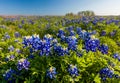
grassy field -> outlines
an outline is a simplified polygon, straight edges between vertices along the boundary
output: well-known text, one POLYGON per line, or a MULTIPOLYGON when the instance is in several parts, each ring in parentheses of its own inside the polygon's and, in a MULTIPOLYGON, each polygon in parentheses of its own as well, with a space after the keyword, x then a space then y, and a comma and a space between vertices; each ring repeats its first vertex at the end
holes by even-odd
POLYGON ((78 16, 1 16, 0 19, 0 79, 1 83, 120 83, 120 17, 114 16, 94 16, 88 17, 82 16, 84 17, 78 16))

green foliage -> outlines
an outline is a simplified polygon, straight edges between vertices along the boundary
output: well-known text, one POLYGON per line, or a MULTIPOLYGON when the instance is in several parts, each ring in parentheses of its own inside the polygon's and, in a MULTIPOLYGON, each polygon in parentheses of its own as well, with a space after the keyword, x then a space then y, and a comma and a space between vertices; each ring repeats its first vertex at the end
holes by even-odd
MULTIPOLYGON (((118 59, 114 59, 113 56, 114 53, 120 53, 120 46, 116 44, 118 43, 116 42, 120 42, 120 31, 119 26, 114 23, 108 24, 107 26, 106 21, 100 22, 99 22, 95 25, 93 25, 91 21, 95 19, 93 17, 88 24, 84 24, 82 20, 78 23, 71 22, 67 24, 63 25, 61 24, 67 21, 63 20, 65 18, 69 20, 70 21, 76 18, 79 19, 79 18, 74 16, 70 14, 70 16, 63 16, 59 17, 55 16, 48 17, 50 16, 42 17, 25 17, 27 18, 22 17, 18 20, 12 21, 8 20, 6 22, 4 18, 0 18, 0 25, 5 25, 6 27, 5 29, 1 28, 0 29, 0 57, 0 69, 1 69, 0 73, 0 77, 1 83, 7 83, 3 77, 3 75, 6 71, 7 69, 11 68, 15 70, 21 74, 15 76, 16 80, 16 83, 105 83, 101 80, 99 72, 102 68, 107 67, 111 68, 114 72, 114 73, 119 75, 120 77, 120 69, 119 67, 120 63, 118 59), (28 70, 24 70, 18 71, 17 67, 16 66, 18 62, 21 58, 27 58, 32 54, 29 51, 29 47, 25 48, 23 48, 23 43, 22 45, 23 37, 26 36, 32 36, 33 34, 37 34, 39 35, 41 39, 47 34, 51 34, 54 38, 57 38, 57 34, 59 29, 63 29, 67 35, 68 37, 69 33, 65 31, 66 27, 70 27, 68 26, 74 26, 74 30, 76 30, 76 27, 80 27, 85 30, 89 32, 91 32, 94 30, 98 31, 95 35, 95 37, 99 38, 100 42, 100 44, 107 44, 109 48, 108 54, 104 54, 104 56, 98 49, 96 53, 91 51, 87 52, 85 50, 80 58, 75 51, 70 51, 69 55, 60 56, 53 54, 51 56, 47 56, 43 55, 44 56, 39 56, 39 51, 37 52, 32 53, 33 56, 34 54, 34 59, 28 59, 30 63, 30 66, 28 70), (68 72, 68 68, 69 64, 71 64, 76 65, 79 71, 79 75, 77 77, 73 78, 68 72), (50 79, 46 77, 46 73, 47 69, 52 66, 56 68, 56 70, 57 74, 55 79, 50 79), (13 60, 5 61, 6 57, 11 56, 9 55, 14 55, 15 57, 13 60), (117 33, 112 37, 108 34, 114 30, 117 30, 117 33), (99 36, 102 30, 105 30, 107 35, 103 36, 99 36), (14 34, 15 32, 18 32, 22 35, 18 38, 16 38, 14 34), (14 48, 14 51, 9 51, 8 48, 11 44, 14 48), (6 32, 10 35, 10 39, 5 39, 5 36, 4 38, 6 32), (27 20, 33 20, 34 24, 30 24, 27 20), (111 62, 115 64, 113 68, 109 62, 111 62), (22 26, 22 28, 17 27, 20 23, 22 26), (20 49, 21 52, 19 53, 15 50, 20 49), (21 22, 23 19, 25 22, 23 25, 21 22), (92 29, 87 29, 92 26, 92 29), (16 43, 15 40, 19 40, 16 43)), ((84 42, 81 38, 78 42, 78 46, 77 50, 81 51, 82 48, 84 48, 84 42)), ((108 78, 106 82, 107 83, 119 83, 120 81, 119 79, 113 78, 112 79, 108 78)), ((63 48, 69 46, 63 42, 59 39, 58 38, 58 42, 60 42, 63 48)), ((85 11, 88 13, 84 13, 89 16, 89 12, 85 11)), ((76 35, 74 35, 78 38, 80 36, 76 35)))

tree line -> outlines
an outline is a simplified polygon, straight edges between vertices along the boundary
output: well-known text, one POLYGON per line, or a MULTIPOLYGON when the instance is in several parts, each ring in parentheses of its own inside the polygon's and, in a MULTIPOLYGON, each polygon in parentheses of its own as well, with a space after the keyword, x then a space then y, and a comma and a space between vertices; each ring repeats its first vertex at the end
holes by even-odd
MULTIPOLYGON (((86 10, 88 11, 81 11, 76 14, 79 16, 95 16, 95 13, 92 11, 86 10)), ((71 11, 71 13, 67 13, 66 16, 74 16, 75 14, 74 15, 71 11)))

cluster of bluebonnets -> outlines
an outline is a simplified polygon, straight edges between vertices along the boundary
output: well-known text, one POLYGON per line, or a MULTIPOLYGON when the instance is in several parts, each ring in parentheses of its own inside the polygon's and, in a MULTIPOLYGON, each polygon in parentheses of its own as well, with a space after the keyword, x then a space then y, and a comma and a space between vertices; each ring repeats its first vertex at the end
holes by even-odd
MULTIPOLYGON (((112 58, 116 60, 120 61, 120 55, 113 50, 112 49, 113 53, 109 53, 112 52, 109 45, 113 46, 112 45, 108 43, 104 43, 105 39, 103 42, 102 38, 106 37, 114 38, 117 34, 119 37, 118 31, 120 30, 114 30, 114 29, 109 31, 102 28, 105 25, 98 25, 103 22, 106 26, 112 24, 116 24, 114 25, 119 26, 119 20, 108 19, 104 18, 92 17, 81 17, 83 18, 73 19, 71 20, 66 18, 62 18, 61 22, 56 22, 55 26, 60 27, 57 25, 61 25, 63 27, 60 29, 58 28, 54 34, 54 29, 51 34, 46 33, 41 36, 38 32, 37 34, 37 28, 35 34, 33 29, 30 30, 31 34, 27 34, 27 32, 20 32, 19 30, 23 31, 25 28, 25 30, 29 30, 27 26, 27 25, 34 26, 32 27, 37 26, 36 21, 29 19, 31 20, 24 20, 20 21, 18 25, 16 30, 12 35, 6 32, 4 35, 0 36, 1 40, 0 42, 4 41, 6 42, 10 41, 10 42, 6 48, 7 50, 2 52, 9 52, 9 53, 5 55, 4 61, 9 65, 7 70, 3 72, 2 71, 3 78, 7 81, 5 82, 15 83, 17 78, 20 79, 25 79, 23 78, 19 78, 19 76, 23 76, 26 71, 26 75, 34 75, 34 74, 39 77, 38 72, 42 75, 44 75, 43 78, 40 76, 42 80, 45 76, 45 78, 49 78, 50 81, 53 80, 59 79, 60 80, 64 77, 64 79, 67 79, 72 78, 75 82, 77 78, 83 80, 79 77, 84 76, 88 76, 83 74, 83 70, 86 74, 88 73, 88 70, 86 70, 91 66, 85 66, 92 62, 87 63, 84 62, 91 61, 86 59, 85 55, 87 55, 91 53, 91 57, 89 57, 92 61, 93 55, 92 57, 92 52, 96 57, 100 56, 94 60, 100 60, 102 62, 103 60, 103 64, 107 62, 104 61, 110 61, 110 59, 108 60, 109 59, 102 60, 101 57, 110 56, 112 55, 112 58), (50 64, 49 68, 48 66, 42 69, 43 66, 41 65, 41 69, 45 70, 43 71, 39 70, 39 64, 41 64, 46 63, 48 58, 53 59, 53 60, 47 64, 43 64, 46 65, 50 64), (65 77, 61 75, 61 71, 65 71, 66 77, 67 77, 68 74, 68 78, 65 78, 65 77), (64 64, 64 62, 59 63, 59 61, 65 61, 65 65, 64 69, 62 69, 62 64, 64 64), (37 63, 37 61, 36 61, 38 57, 43 57, 40 59, 41 63, 37 63), (79 60, 83 63, 85 63, 83 66, 79 66, 81 65, 79 60), (37 64, 37 65, 36 69, 32 68, 32 67, 37 64), (70 58, 71 61, 67 61, 68 60, 66 57, 70 58), (82 62, 81 58, 86 60, 82 62), (70 57, 75 58, 73 61, 70 57), (59 69, 58 66, 53 64, 59 64, 59 69), (14 37, 14 41, 10 39, 12 39, 12 37, 14 37), (11 41, 15 42, 11 45, 11 41), (42 62, 42 59, 46 60, 46 61, 42 62), (57 60, 61 58, 62 56, 62 60, 57 60), (71 26, 71 24, 75 25, 76 26, 71 26), (17 48, 16 44, 17 42, 18 46, 17 48), (78 61, 79 61, 76 65, 75 63, 78 61), (82 68, 86 68, 86 69, 82 70, 82 68), (67 59, 65 60, 63 59, 65 58, 67 59), (20 44, 20 49, 19 47, 20 44)), ((109 79, 113 79, 117 78, 118 79, 120 78, 119 73, 114 72, 114 66, 112 69, 111 66, 107 64, 108 65, 100 65, 100 68, 95 70, 95 74, 99 74, 99 76, 102 81, 106 81, 109 79)), ((39 18, 46 20, 50 23, 44 25, 46 31, 51 29, 51 24, 49 20, 53 18, 41 17, 39 18)), ((14 19, 4 19, 5 23, 10 22, 14 24, 17 19, 20 20, 19 16, 18 18, 14 19)), ((0 30, 5 29, 7 29, 4 25, 0 25, 0 30)), ((92 75, 93 71, 89 71, 90 74, 87 75, 92 75)), ((0 46, 0 50, 4 49, 4 47, 0 46)), ((38 25, 37 27, 39 30, 41 26, 38 25)), ((41 24, 42 26, 42 20, 40 20, 41 24)), ((118 44, 119 40, 115 42, 118 44)), ((93 65, 97 63, 98 65, 97 61, 93 64, 93 65)), ((33 18, 37 20, 39 19, 35 18, 33 18)), ((90 79, 88 80, 92 80, 94 79, 90 79)), ((34 79, 36 78, 31 78, 34 79)), ((88 81, 83 81, 86 82, 88 81)))
POLYGON ((120 62, 120 55, 118 53, 114 53, 113 56, 113 58, 118 59, 120 62))
POLYGON ((103 81, 104 81, 108 78, 114 78, 112 77, 119 78, 120 78, 120 76, 119 76, 116 74, 114 74, 114 71, 109 68, 106 67, 106 68, 101 69, 100 72, 100 76, 103 81))
POLYGON ((5 80, 8 80, 8 82, 13 83, 15 81, 15 77, 14 76, 16 73, 16 71, 10 68, 10 69, 7 70, 5 74, 3 74, 3 78, 4 76, 5 80))
POLYGON ((68 70, 69 74, 73 77, 75 77, 79 75, 79 71, 77 67, 71 64, 70 63, 68 70))
POLYGON ((56 68, 54 67, 50 67, 47 71, 47 72, 46 76, 50 78, 51 79, 56 78, 56 73, 57 75, 56 68))

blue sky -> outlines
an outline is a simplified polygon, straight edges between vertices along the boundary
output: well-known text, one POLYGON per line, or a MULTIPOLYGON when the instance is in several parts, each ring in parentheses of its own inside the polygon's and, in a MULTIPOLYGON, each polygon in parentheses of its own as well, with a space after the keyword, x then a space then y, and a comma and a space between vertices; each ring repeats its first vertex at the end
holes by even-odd
POLYGON ((63 15, 69 12, 77 13, 79 11, 88 10, 92 10, 98 15, 120 15, 120 0, 0 0, 0 15, 63 15))

